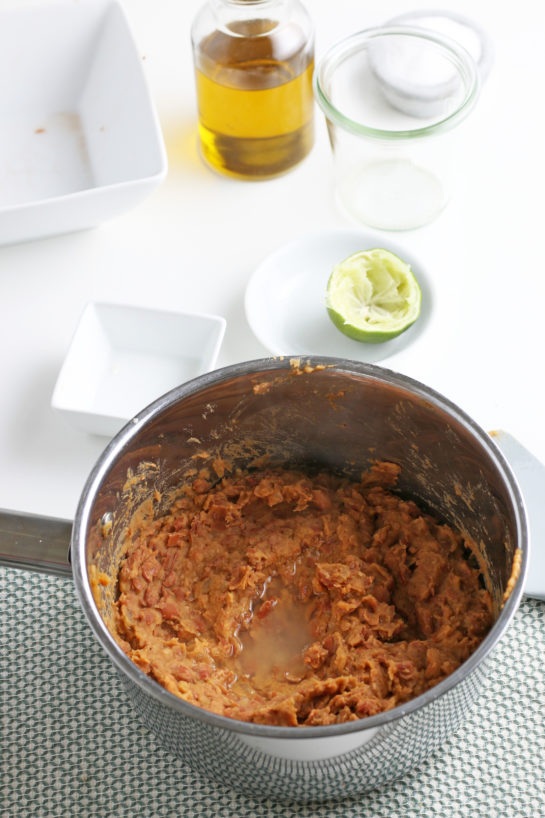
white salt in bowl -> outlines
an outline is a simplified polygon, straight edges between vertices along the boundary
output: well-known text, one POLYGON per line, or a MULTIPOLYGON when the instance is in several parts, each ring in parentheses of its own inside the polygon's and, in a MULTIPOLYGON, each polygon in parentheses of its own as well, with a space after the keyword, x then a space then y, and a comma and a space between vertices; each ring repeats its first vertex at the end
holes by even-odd
POLYGON ((226 321, 222 316, 151 309, 134 306, 90 302, 84 310, 59 374, 52 397, 52 407, 65 416, 70 423, 83 431, 106 436, 113 436, 143 407, 173 388, 214 368, 226 327, 226 321))

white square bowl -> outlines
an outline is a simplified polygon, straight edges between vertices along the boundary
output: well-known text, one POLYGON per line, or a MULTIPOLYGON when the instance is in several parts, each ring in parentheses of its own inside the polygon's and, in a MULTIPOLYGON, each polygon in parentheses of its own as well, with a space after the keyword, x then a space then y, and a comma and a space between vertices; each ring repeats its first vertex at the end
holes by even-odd
POLYGON ((52 407, 65 415, 72 424, 84 431, 111 437, 149 403, 180 384, 214 368, 227 323, 223 317, 203 314, 174 312, 90 301, 83 312, 57 380, 51 402, 52 407))
POLYGON ((116 0, 62 1, 53 5, 32 5, 0 11, 0 245, 92 227, 133 207, 155 189, 166 175, 167 163, 163 138, 142 67, 142 56, 138 53, 120 3, 116 0))

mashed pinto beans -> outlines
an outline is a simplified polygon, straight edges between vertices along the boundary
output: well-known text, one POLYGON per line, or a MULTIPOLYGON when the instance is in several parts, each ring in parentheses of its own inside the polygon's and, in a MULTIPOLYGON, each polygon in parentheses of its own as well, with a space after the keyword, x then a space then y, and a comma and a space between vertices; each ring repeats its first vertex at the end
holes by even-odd
POLYGON ((116 623, 119 638, 129 657, 146 673, 176 695, 201 708, 236 719, 274 725, 321 725, 350 721, 388 710, 422 693, 452 673, 478 646, 493 622, 491 595, 480 586, 479 571, 468 563, 466 543, 461 535, 388 490, 396 483, 400 468, 393 463, 378 463, 357 483, 324 471, 312 476, 301 471, 277 469, 242 472, 224 478, 214 485, 201 477, 185 488, 167 516, 145 524, 134 534, 120 570, 116 623))

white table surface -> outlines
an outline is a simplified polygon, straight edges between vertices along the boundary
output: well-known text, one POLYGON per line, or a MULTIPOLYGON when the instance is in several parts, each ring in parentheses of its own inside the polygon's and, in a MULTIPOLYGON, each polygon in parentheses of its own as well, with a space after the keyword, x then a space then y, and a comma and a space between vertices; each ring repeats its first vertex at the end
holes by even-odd
MULTIPOLYGON (((331 156, 324 122, 317 111, 317 142, 310 156, 295 170, 277 180, 247 183, 221 178, 202 164, 197 151, 196 110, 188 30, 201 0, 125 0, 125 8, 141 53, 162 124, 169 160, 168 178, 149 199, 129 213, 94 230, 0 248, 0 465, 0 507, 71 518, 86 476, 108 440, 76 431, 49 407, 53 386, 83 307, 90 300, 219 313, 227 319, 227 331, 217 366, 268 355, 247 325, 243 304, 244 289, 256 265, 277 246, 312 231, 349 226, 333 202, 331 156)), ((486 429, 505 428, 545 462, 544 385, 545 317, 543 112, 545 4, 523 0, 514 5, 480 0, 459 0, 435 5, 469 14, 487 29, 495 44, 495 62, 470 124, 473 132, 471 150, 458 156, 462 189, 433 225, 391 237, 421 259, 433 281, 433 313, 425 331, 413 345, 381 363, 423 381, 455 401, 486 429)), ((404 0, 306 0, 316 27, 318 57, 335 39, 415 7, 404 0)), ((0 0, 0 8, 27 0, 0 0)))

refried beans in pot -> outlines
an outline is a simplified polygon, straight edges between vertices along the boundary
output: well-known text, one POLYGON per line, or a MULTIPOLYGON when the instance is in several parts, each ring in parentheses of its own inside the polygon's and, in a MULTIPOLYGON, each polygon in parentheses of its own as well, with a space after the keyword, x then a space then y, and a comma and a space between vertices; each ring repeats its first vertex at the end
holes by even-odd
POLYGON ((357 482, 325 471, 310 474, 300 470, 275 468, 237 472, 215 483, 200 476, 182 490, 167 515, 133 528, 120 570, 115 622, 120 643, 133 662, 172 693, 197 706, 234 719, 270 725, 326 725, 359 719, 390 709, 426 691, 454 671, 477 647, 493 623, 492 599, 483 585, 464 536, 393 492, 400 469, 393 463, 379 462, 357 482))

